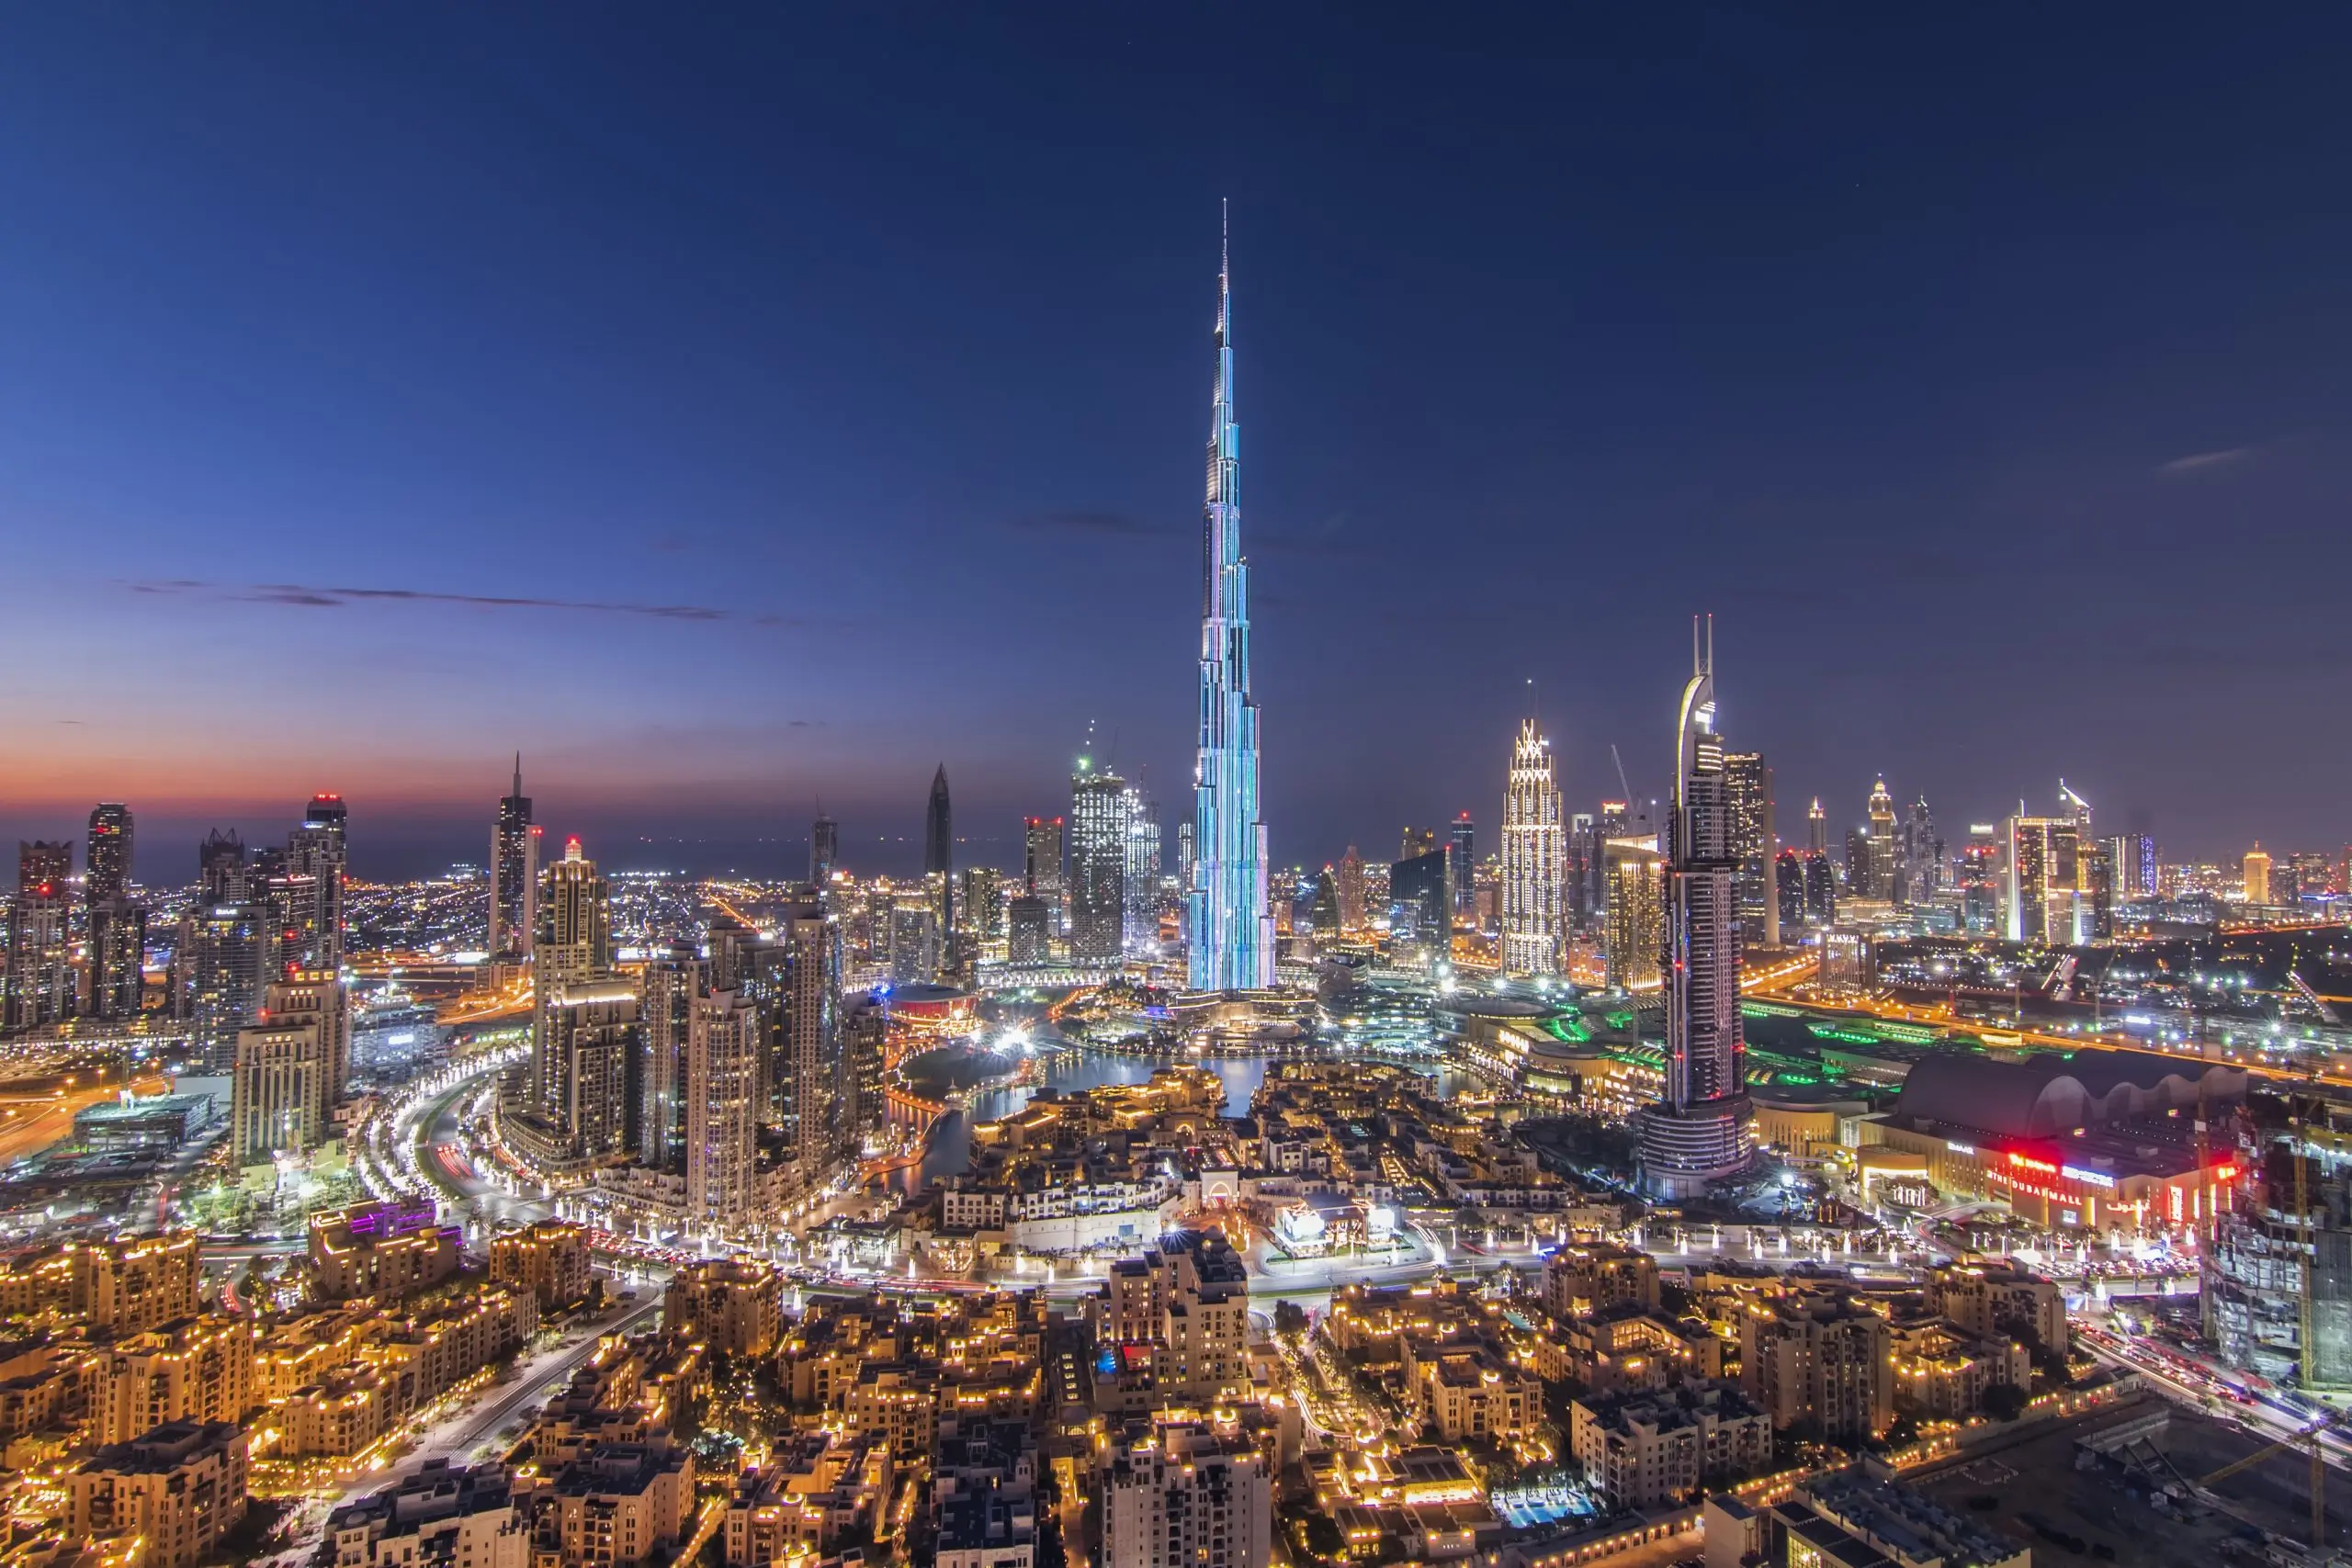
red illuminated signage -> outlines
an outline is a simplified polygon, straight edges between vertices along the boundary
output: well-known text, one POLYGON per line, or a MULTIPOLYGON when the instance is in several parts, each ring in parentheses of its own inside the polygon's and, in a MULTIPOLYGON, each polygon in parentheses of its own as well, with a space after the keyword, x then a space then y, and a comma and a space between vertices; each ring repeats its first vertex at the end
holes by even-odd
POLYGON ((2042 1160, 2014 1150, 2008 1152, 2007 1158, 2013 1165, 2054 1176, 2058 1173, 2059 1168, 2056 1164, 2042 1160))

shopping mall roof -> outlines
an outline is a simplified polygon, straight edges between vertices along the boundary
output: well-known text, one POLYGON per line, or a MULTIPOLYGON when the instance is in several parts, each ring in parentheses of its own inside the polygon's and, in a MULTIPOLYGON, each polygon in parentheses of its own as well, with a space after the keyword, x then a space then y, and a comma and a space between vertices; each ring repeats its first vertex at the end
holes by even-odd
POLYGON ((2222 1064, 2202 1064, 2140 1051, 2084 1050, 2066 1055, 2043 1052, 2018 1063, 1970 1054, 1936 1055, 1913 1066, 1893 1111, 1899 1117, 1956 1124, 2018 1137, 2044 1137, 2197 1106, 2201 1083, 2208 1103, 2218 1105, 2244 1100, 2248 1082, 2245 1070, 2222 1064))

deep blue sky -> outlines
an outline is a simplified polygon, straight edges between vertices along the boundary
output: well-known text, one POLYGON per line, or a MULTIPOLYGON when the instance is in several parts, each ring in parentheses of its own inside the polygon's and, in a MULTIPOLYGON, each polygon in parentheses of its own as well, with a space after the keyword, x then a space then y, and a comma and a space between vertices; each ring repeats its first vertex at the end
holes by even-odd
POLYGON ((2352 836, 2346 710, 2352 129, 2343 14, 2024 7, 1936 14, 1256 6, 476 7, 22 6, 0 21, 0 521, 10 545, 0 583, 0 829, 64 831, 104 793, 142 812, 141 874, 180 879, 206 819, 277 829, 314 787, 351 795, 357 869, 379 875, 479 852, 514 747, 552 831, 581 830, 615 863, 776 862, 821 792, 859 862, 902 866, 938 760, 976 839, 1054 803, 1090 718, 1178 813, 1186 808, 1218 199, 1232 206, 1246 537, 1256 563, 1266 799, 1278 858, 1320 860, 1464 807, 1492 823, 1511 725, 1534 676, 1575 807, 1613 788, 1612 741, 1642 794, 1662 789, 1690 614, 1714 611, 1726 729, 1776 760, 1786 837, 1814 793, 1853 819, 1878 769, 1954 828, 2068 782, 2181 854, 2337 845, 2352 836))

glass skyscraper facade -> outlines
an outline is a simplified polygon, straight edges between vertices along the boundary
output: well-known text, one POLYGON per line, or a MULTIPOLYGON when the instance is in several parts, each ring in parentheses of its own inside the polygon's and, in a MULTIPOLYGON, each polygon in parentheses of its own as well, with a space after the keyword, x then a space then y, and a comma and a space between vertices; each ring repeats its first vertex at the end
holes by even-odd
POLYGON ((1228 257, 1221 265, 1216 337, 1217 366, 1204 513, 1204 588, 1193 869, 1188 890, 1188 958, 1190 985, 1196 990, 1262 989, 1272 982, 1275 939, 1268 900, 1266 830, 1259 814, 1259 715, 1250 685, 1249 573, 1240 545, 1228 257))
POLYGON ((1739 1003, 1739 920, 1724 752, 1717 733, 1711 658, 1702 653, 1683 694, 1679 722, 1675 789, 1668 823, 1664 951, 1659 958, 1666 1010, 1666 1097, 1637 1114, 1643 1182, 1655 1196, 1676 1201, 1702 1195, 1710 1182, 1737 1174, 1750 1163, 1753 1146, 1745 1082, 1744 1031, 1739 1003))

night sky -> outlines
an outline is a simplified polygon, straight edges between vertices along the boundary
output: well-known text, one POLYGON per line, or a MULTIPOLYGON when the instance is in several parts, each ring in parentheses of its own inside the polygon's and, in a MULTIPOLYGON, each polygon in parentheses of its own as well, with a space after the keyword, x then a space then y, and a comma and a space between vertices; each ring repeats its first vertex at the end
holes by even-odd
POLYGON ((1784 839, 1817 792, 1843 828, 1882 769, 1900 799, 1925 792, 1949 833, 2070 784, 2177 857, 2337 846, 2352 836, 2346 712, 2352 129, 2344 12, 2037 8, 1771 17, 1758 10, 1435 7, 916 6, 17 6, 0 24, 1 831, 73 832, 101 795, 141 813, 142 876, 186 881, 207 823, 277 836, 315 788, 352 798, 355 871, 386 876, 481 855, 514 748, 550 832, 582 831, 607 864, 786 869, 820 795, 860 869, 912 865, 933 766, 948 767, 970 859, 1005 859, 1017 814, 1057 807, 1088 722, 1177 820, 1188 808, 1218 200, 1231 198, 1245 538, 1255 564, 1266 808, 1278 861, 1393 854, 1399 827, 1470 810, 1492 838, 1510 733, 1532 677, 1574 810, 1615 789, 1611 742, 1642 795, 1663 791, 1692 613, 1713 612, 1725 732, 1775 761, 1784 839))

